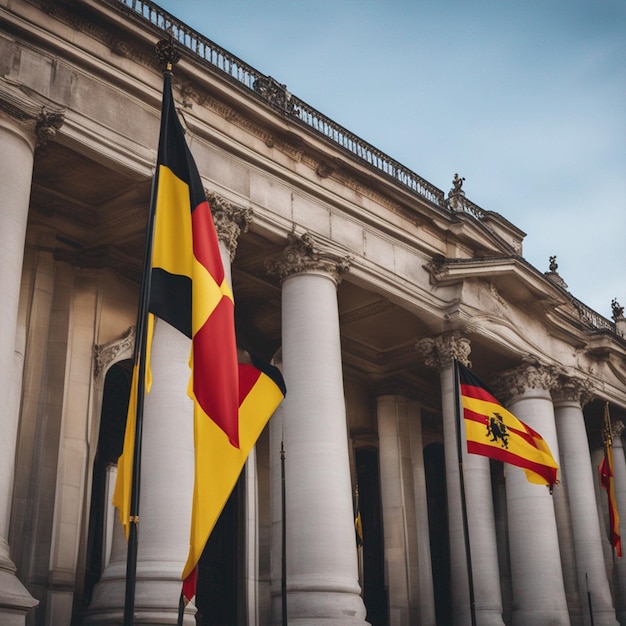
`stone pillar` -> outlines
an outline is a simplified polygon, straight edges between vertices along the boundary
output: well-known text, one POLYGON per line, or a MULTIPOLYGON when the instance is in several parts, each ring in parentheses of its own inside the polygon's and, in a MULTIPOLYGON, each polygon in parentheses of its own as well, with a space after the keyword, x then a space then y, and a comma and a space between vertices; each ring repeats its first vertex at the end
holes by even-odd
POLYGON ((389 623, 411 626, 434 624, 435 615, 428 524, 428 519, 419 403, 403 395, 389 394, 378 396, 377 403, 381 492, 384 538, 386 585, 388 591, 389 623))
MULTIPOLYGON (((427 365, 438 368, 441 382, 444 440, 450 543, 452 609, 454 626, 463 626, 470 623, 470 592, 464 530, 457 434, 457 417, 461 408, 455 405, 456 399, 453 358, 469 366, 470 341, 456 332, 431 339, 421 340, 416 347, 425 355, 427 365)), ((502 605, 494 512, 492 494, 490 465, 487 457, 467 453, 466 443, 461 444, 469 533, 475 613, 478 626, 503 626, 502 605)))
POLYGON ((585 381, 561 377, 559 386, 553 390, 555 416, 560 452, 562 484, 568 494, 574 543, 579 594, 583 601, 583 615, 586 626, 591 624, 590 614, 593 610, 593 626, 617 626, 603 555, 600 525, 596 503, 594 482, 597 478, 597 473, 592 466, 588 439, 581 405, 583 396, 588 400, 591 394, 585 381))
MULTIPOLYGON (((194 471, 193 404, 187 393, 190 374, 189 366, 190 340, 167 323, 156 319, 151 361, 152 388, 145 398, 142 445, 141 496, 139 512, 137 572, 135 602, 136 623, 151 625, 176 623, 181 585, 181 576, 189 551, 189 533, 194 471)), ((85 624, 107 625, 120 622, 124 609, 126 564, 115 550, 94 591, 93 599, 84 620, 85 624)), ((195 620, 191 614, 185 616, 185 624, 191 625, 195 620)))
MULTIPOLYGON (((289 626, 341 626, 365 624, 365 608, 361 598, 358 577, 340 341, 338 308, 336 291, 340 274, 347 269, 347 260, 320 250, 309 234, 298 238, 293 236, 281 259, 267 266, 268 271, 282 278, 282 358, 287 395, 282 404, 286 461, 287 583, 289 626)), ((278 624, 281 619, 279 592, 273 599, 272 622, 278 624)), ((272 486, 280 486, 280 478, 273 475, 272 486)), ((280 590, 280 581, 273 581, 273 590, 280 590)))
POLYGON ((383 521, 386 586, 388 593, 388 611, 390 623, 399 626, 409 626, 417 623, 417 611, 418 599, 415 595, 419 585, 418 571, 413 569, 417 562, 417 531, 416 527, 414 493, 412 489, 411 468, 406 465, 410 463, 408 399, 404 397, 395 395, 382 395, 377 398, 377 410, 381 496, 383 521))
POLYGON ((14 465, 19 415, 19 393, 22 384, 13 375, 17 362, 22 357, 15 354, 16 334, 20 285, 36 137, 7 115, 0 113, 0 141, 3 156, 0 171, 0 282, 0 370, 0 396, 3 400, 3 408, 0 412, 0 523, 0 621, 7 626, 17 626, 25 623, 25 615, 37 603, 17 578, 15 566, 11 560, 8 542, 9 524, 13 491, 14 465))
MULTIPOLYGON (((566 600, 559 549, 559 544, 553 499, 547 487, 529 483, 523 470, 514 466, 507 465, 505 469, 513 595, 512 626, 569 626, 570 622, 566 600)), ((549 390, 555 384, 556 375, 547 368, 532 364, 525 364, 519 368, 503 376, 503 383, 512 398, 508 409, 519 419, 539 433, 547 443, 554 457, 558 463, 559 454, 553 406, 549 390)))
MULTIPOLYGON (((614 574, 615 604, 617 611, 617 617, 621 626, 626 626, 626 461, 623 444, 622 435, 625 428, 623 422, 617 421, 612 423, 612 435, 614 470, 614 477, 615 495, 617 503, 617 508, 620 515, 620 535, 622 539, 623 558, 614 558, 615 569, 614 574)), ((602 496, 606 499, 606 492, 602 490, 602 496)))

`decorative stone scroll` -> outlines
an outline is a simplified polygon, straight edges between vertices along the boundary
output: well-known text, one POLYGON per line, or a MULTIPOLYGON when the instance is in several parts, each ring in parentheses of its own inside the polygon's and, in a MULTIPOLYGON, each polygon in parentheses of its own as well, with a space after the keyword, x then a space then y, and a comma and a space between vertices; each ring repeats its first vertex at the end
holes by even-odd
POLYGON ((120 355, 125 352, 131 354, 134 348, 136 329, 133 325, 126 331, 121 338, 112 341, 106 344, 100 345, 95 345, 93 349, 94 369, 94 377, 97 378, 107 369, 110 364, 117 360, 120 355))
POLYGON ((230 260, 233 261, 235 256, 239 237, 248 231, 249 225, 253 219, 253 213, 251 209, 236 206, 219 194, 205 189, 205 193, 210 207, 219 240, 226 244, 229 251, 230 260))
POLYGON ((58 130, 60 129, 64 122, 65 117, 63 112, 57 111, 48 111, 44 106, 37 117, 35 128, 35 132, 37 139, 37 147, 43 146, 50 140, 54 138, 58 130))
POLYGON ((349 270, 351 259, 347 256, 340 256, 333 252, 322 250, 312 234, 308 233, 298 236, 292 233, 289 237, 289 242, 282 255, 278 260, 268 261, 264 266, 269 275, 276 275, 282 280, 290 276, 301 273, 315 271, 323 272, 330 275, 338 286, 340 282, 342 275, 349 270))
POLYGON ((587 404, 594 396, 593 384, 588 380, 575 377, 562 376, 557 377, 555 385, 551 392, 554 402, 565 401, 570 401, 579 402, 581 407, 587 404))
POLYGON ((415 346, 416 350, 423 356, 426 365, 440 370, 451 365, 454 358, 469 368, 472 365, 468 358, 471 351, 471 345, 469 339, 463 336, 460 331, 455 331, 451 333, 440 335, 434 338, 425 338, 418 341, 415 346))
POLYGON ((558 372, 556 368, 552 366, 542 364, 532 357, 527 357, 524 363, 518 367, 502 374, 498 379, 495 386, 499 398, 508 397, 509 399, 523 394, 530 389, 542 389, 550 391, 555 388, 558 378, 558 372))

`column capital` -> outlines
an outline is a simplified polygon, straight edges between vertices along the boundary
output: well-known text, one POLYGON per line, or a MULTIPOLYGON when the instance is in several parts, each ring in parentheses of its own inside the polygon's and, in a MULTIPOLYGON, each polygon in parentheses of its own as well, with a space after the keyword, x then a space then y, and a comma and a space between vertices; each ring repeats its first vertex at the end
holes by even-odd
POLYGON ((499 377, 495 385, 500 395, 512 398, 523 394, 527 391, 533 389, 541 389, 550 391, 557 385, 558 373, 554 366, 546 365, 541 363, 532 357, 526 357, 521 365, 505 372, 499 377))
POLYGON ((349 256, 341 256, 333 251, 323 250, 312 234, 307 232, 300 236, 290 233, 289 242, 279 259, 267 262, 264 267, 269 274, 277 275, 282 280, 294 275, 309 272, 322 272, 330 275, 338 286, 340 282, 342 274, 349 270, 351 260, 349 256))
POLYGON ((432 338, 425 338, 418 341, 415 346, 417 351, 422 355, 427 366, 441 370, 449 366, 453 363, 453 359, 457 360, 467 367, 472 366, 468 358, 471 351, 471 344, 469 339, 462 335, 460 331, 455 331, 450 333, 445 334, 432 338))
POLYGON ((253 221, 253 213, 251 209, 237 206, 218 193, 204 189, 207 198, 219 240, 225 244, 229 252, 230 259, 232 262, 235 256, 239 237, 248 231, 249 224, 253 221))
POLYGON ((553 399, 555 403, 571 401, 580 403, 581 407, 588 403, 594 397, 593 385, 590 380, 565 375, 561 375, 556 378, 555 384, 551 391, 553 399))
POLYGON ((30 132, 36 139, 36 147, 42 146, 53 138, 64 122, 65 116, 64 111, 55 107, 54 103, 37 95, 36 100, 32 94, 25 94, 18 85, 13 85, 6 83, 0 84, 0 111, 10 118, 19 123, 25 131, 30 132))

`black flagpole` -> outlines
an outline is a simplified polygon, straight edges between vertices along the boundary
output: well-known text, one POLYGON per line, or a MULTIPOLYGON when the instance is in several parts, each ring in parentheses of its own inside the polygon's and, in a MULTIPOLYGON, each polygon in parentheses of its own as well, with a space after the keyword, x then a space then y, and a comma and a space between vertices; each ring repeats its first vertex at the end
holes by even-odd
MULTIPOLYGON (((151 261, 154 225, 156 209, 156 191, 158 187, 158 158, 152 183, 143 262, 142 279, 138 311, 134 355, 134 366, 138 368, 135 426, 131 488, 131 494, 125 589, 125 597, 123 626, 134 626, 134 617, 138 539, 142 438, 146 369, 146 352, 148 317, 148 308, 151 278, 151 261)), ((167 89, 171 90, 170 81, 172 67, 178 60, 178 54, 175 50, 172 38, 157 42, 157 55, 164 65, 164 95, 167 89)))
POLYGON ((461 410, 460 385, 458 365, 455 358, 454 363, 455 410, 456 422, 457 447, 459 470, 461 502, 466 559, 468 579, 471 621, 471 626, 476 626, 475 602, 474 591, 471 552, 471 547, 470 543, 464 478, 461 435, 461 410))
POLYGON ((280 460, 281 458, 281 496, 282 518, 282 532, 281 541, 282 545, 281 566, 281 597, 282 619, 282 626, 287 626, 287 600, 286 577, 286 501, 285 478, 285 457, 284 442, 281 438, 280 460))

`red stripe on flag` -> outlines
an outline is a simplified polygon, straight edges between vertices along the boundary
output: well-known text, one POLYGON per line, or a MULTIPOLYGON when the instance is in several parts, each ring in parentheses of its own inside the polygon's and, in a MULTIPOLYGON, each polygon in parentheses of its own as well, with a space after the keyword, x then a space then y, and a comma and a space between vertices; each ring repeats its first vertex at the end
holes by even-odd
POLYGON ((223 297, 202 327, 193 336, 193 351, 194 365, 193 372, 194 382, 193 387, 196 400, 204 412, 225 432, 233 446, 239 448, 238 407, 238 394, 233 392, 233 385, 238 383, 238 378, 233 379, 232 372, 238 369, 237 356, 234 333, 230 330, 233 323, 233 303, 229 298, 223 297))
POLYGON ((208 201, 199 203, 192 212, 193 248, 194 255, 200 264, 204 266, 219 286, 223 282, 224 276, 224 271, 219 248, 219 243, 208 201))

